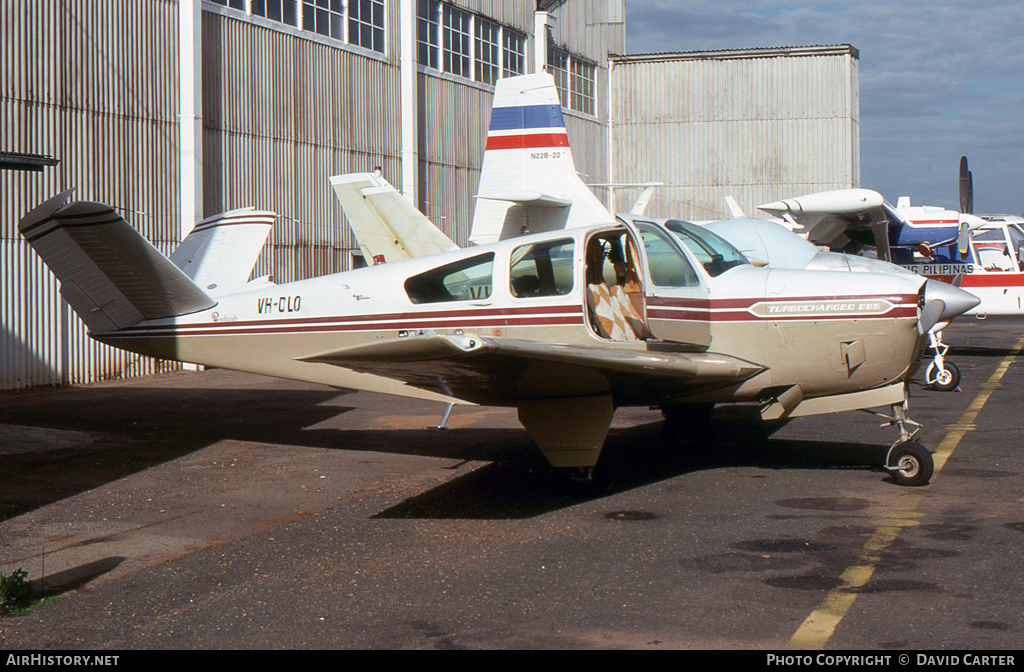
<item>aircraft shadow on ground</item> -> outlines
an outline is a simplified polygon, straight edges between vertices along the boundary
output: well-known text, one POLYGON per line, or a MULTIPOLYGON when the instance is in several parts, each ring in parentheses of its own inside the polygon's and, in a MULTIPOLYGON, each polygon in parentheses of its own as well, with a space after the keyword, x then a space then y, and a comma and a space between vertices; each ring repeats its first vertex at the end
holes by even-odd
POLYGON ((293 444, 303 441, 305 427, 346 412, 349 408, 319 405, 340 395, 335 390, 296 390, 137 388, 93 387, 4 397, 0 402, 0 424, 88 433, 88 438, 75 445, 51 449, 28 445, 24 450, 0 454, 0 520, 5 520, 177 458, 225 439, 293 444))
POLYGON ((75 447, 0 455, 0 520, 5 520, 223 441, 233 440, 337 450, 413 455, 458 460, 454 470, 466 462, 488 463, 378 514, 384 518, 525 518, 572 505, 584 499, 610 495, 700 470, 746 466, 775 469, 877 468, 883 461, 887 446, 825 441, 768 440, 744 423, 721 425, 716 444, 683 448, 667 447, 661 437, 662 422, 612 431, 603 453, 595 484, 577 483, 551 469, 524 430, 519 428, 387 429, 372 430, 306 429, 355 408, 325 403, 340 397, 335 389, 295 390, 172 388, 96 388, 4 398, 0 411, 0 423, 89 433, 89 442, 75 447), (603 481, 602 472, 615 476, 603 481))
POLYGON ((531 444, 519 447, 519 455, 507 454, 485 466, 404 501, 378 514, 378 518, 505 519, 528 518, 577 504, 582 501, 606 497, 699 471, 735 467, 814 470, 837 469, 879 470, 889 447, 885 445, 766 438, 745 427, 728 426, 719 428, 724 436, 711 443, 682 448, 666 445, 662 439, 662 423, 656 422, 612 433, 606 444, 593 483, 574 482, 566 475, 549 468, 538 450, 531 444))

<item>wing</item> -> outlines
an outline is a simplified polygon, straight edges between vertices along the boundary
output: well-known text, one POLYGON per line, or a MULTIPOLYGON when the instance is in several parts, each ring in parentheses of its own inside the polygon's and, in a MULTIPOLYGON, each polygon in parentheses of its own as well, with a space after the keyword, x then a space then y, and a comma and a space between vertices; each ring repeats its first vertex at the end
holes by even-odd
POLYGON ((803 228, 811 242, 834 249, 845 248, 851 241, 866 244, 873 244, 878 250, 880 258, 889 259, 889 246, 888 227, 904 224, 895 211, 878 192, 864 189, 844 189, 815 193, 758 206, 762 210, 803 228))
POLYGON ((490 405, 514 405, 518 400, 556 397, 576 397, 611 394, 618 404, 653 404, 739 383, 764 371, 765 367, 733 357, 709 353, 686 353, 668 350, 573 346, 465 334, 420 336, 384 340, 301 357, 301 361, 325 363, 405 381, 411 386, 434 391, 471 402, 490 405))

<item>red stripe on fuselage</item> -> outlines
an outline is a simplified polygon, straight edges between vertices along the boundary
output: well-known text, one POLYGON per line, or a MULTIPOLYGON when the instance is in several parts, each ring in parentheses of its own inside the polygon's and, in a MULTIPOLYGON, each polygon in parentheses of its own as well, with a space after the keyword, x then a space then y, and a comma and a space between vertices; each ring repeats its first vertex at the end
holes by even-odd
MULTIPOLYGON (((962 277, 960 288, 965 289, 972 287, 1024 287, 1024 274, 1008 272, 997 272, 965 274, 962 277)), ((947 278, 946 282, 951 282, 954 276, 925 276, 941 280, 947 278)))

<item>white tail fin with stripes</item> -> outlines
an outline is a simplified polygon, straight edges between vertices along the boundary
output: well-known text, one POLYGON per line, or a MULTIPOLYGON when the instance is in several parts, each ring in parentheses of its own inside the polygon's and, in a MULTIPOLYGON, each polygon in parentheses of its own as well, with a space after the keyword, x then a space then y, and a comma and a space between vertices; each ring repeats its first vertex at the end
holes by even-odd
POLYGON ((554 80, 548 72, 500 79, 496 86, 470 241, 477 244, 485 244, 529 231, 534 233, 615 220, 611 214, 577 174, 554 80))

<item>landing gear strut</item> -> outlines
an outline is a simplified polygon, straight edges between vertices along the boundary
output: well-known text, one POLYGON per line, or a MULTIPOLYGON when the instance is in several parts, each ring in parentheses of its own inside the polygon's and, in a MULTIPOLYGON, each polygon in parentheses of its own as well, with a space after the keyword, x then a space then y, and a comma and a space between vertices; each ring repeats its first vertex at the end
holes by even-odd
POLYGON ((903 486, 923 486, 929 482, 934 473, 934 462, 931 454, 924 446, 913 439, 920 430, 920 424, 906 418, 906 402, 890 406, 893 414, 889 416, 873 411, 869 412, 886 420, 881 426, 897 426, 900 438, 890 447, 886 459, 885 466, 896 483, 903 486), (911 433, 907 426, 916 427, 911 433))
POLYGON ((930 346, 935 352, 933 359, 926 369, 925 378, 926 385, 937 391, 951 391, 957 389, 961 379, 961 375, 957 366, 951 362, 945 361, 945 356, 950 346, 943 343, 941 330, 929 332, 930 346))

